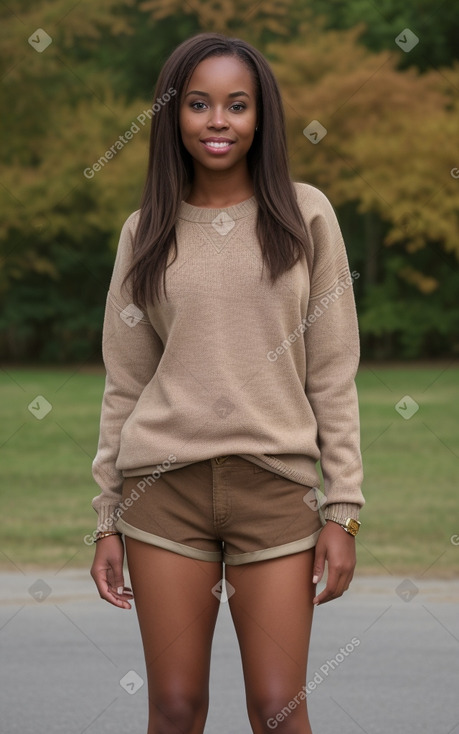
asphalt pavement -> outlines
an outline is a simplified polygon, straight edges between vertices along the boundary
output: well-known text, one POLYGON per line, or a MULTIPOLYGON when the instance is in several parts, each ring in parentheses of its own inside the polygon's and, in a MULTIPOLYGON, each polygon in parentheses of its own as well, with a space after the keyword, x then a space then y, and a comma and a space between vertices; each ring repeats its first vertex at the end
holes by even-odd
MULTIPOLYGON (((315 610, 307 680, 308 704, 313 734, 459 734, 459 580, 429 580, 394 577, 357 577, 347 594, 315 610)), ((147 689, 142 647, 135 609, 122 611, 101 600, 87 570, 41 571, 22 573, 0 573, 0 730, 2 734, 145 734, 147 729, 147 689)), ((214 638, 210 685, 210 705, 205 734, 252 734, 247 716, 239 650, 227 603, 222 600, 214 638)), ((282 724, 274 722, 265 731, 282 731, 282 724)))

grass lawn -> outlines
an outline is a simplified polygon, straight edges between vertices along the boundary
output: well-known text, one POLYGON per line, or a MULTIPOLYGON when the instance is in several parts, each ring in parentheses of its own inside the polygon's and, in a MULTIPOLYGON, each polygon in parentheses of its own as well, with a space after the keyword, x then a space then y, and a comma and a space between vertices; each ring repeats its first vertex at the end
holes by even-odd
MULTIPOLYGON (((358 375, 365 479, 363 489, 367 503, 361 514, 362 528, 357 540, 359 573, 408 574, 419 578, 459 576, 459 546, 450 541, 452 536, 459 538, 459 518, 457 492, 459 469, 459 424, 457 418, 459 368, 454 364, 386 366, 363 364, 358 375), (407 420, 416 403, 419 409, 407 420), (400 400, 400 413, 394 408, 400 400)), ((91 475, 91 463, 97 448, 100 408, 104 384, 104 371, 97 367, 90 369, 69 368, 31 369, 5 366, 0 372, 0 390, 3 408, 3 419, 0 426, 0 452, 3 480, 0 491, 3 520, 0 547, 0 567, 5 570, 28 569, 35 565, 50 567, 90 567, 94 548, 85 544, 82 538, 93 531, 96 517, 90 503, 99 490, 91 475), (47 405, 39 396, 43 396, 52 408, 41 420, 36 417, 47 405)))

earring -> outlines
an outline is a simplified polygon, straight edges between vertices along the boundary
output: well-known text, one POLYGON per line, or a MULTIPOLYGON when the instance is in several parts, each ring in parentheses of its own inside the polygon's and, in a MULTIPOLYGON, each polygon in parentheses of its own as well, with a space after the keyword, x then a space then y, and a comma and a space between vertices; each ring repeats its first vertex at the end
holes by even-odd
POLYGON ((258 126, 256 126, 255 131, 259 130, 258 129, 258 126))

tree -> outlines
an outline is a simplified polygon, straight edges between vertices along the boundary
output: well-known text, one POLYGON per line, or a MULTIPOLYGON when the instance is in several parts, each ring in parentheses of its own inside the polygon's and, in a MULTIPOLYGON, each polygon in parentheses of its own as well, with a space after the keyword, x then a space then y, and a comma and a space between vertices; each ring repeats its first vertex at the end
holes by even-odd
POLYGON ((358 289, 364 352, 387 356, 393 352, 406 356, 434 354, 451 349, 453 353, 459 349, 459 313, 455 295, 459 284, 457 261, 459 257, 457 179, 450 172, 455 170, 455 133, 458 103, 454 93, 459 81, 459 65, 438 72, 432 71, 420 75, 414 68, 398 71, 396 55, 385 52, 373 54, 357 43, 361 28, 344 31, 316 31, 310 24, 302 26, 303 44, 291 43, 287 59, 282 42, 268 47, 274 69, 283 91, 292 156, 291 165, 295 177, 316 184, 328 194, 335 205, 347 209, 347 237, 351 255, 363 270, 358 289), (312 120, 318 120, 327 132, 320 142, 313 144, 302 132, 312 120), (363 217, 364 227, 359 226, 356 215, 363 217))
MULTIPOLYGON (((455 138, 458 102, 454 92, 459 84, 459 64, 435 70, 399 69, 402 50, 372 52, 361 43, 364 26, 343 30, 329 29, 325 17, 314 17, 301 0, 271 0, 255 5, 247 0, 191 0, 182 6, 175 0, 148 0, 142 4, 104 0, 95 6, 85 0, 69 9, 67 0, 46 1, 30 8, 24 0, 14 15, 0 8, 2 47, 0 54, 2 115, 0 130, 9 147, 2 153, 0 251, 5 264, 0 271, 0 348, 8 357, 56 360, 92 359, 100 356, 100 335, 104 303, 120 228, 127 215, 138 207, 145 172, 149 121, 144 112, 150 107, 154 81, 164 58, 180 41, 200 30, 216 30, 248 39, 268 57, 279 81, 285 105, 292 177, 316 185, 327 194, 338 211, 352 264, 362 275, 355 284, 365 356, 456 354, 459 349, 458 270, 458 218, 455 138), (53 38, 41 54, 33 46, 40 27, 53 38), (143 54, 135 52, 139 43, 148 50, 143 54)), ((359 3, 333 3, 344 14, 359 3)))
POLYGON ((380 0, 376 3, 372 0, 308 0, 307 7, 313 14, 325 18, 326 29, 349 29, 363 23, 365 29, 360 41, 373 51, 395 50, 395 39, 404 29, 409 28, 420 40, 409 53, 401 55, 398 59, 398 68, 406 68, 413 65, 423 71, 428 69, 448 66, 458 59, 459 14, 454 3, 442 2, 435 0, 405 0, 402 4, 396 0, 380 0))
POLYGON ((91 179, 84 176, 84 168, 93 165, 145 107, 143 100, 130 104, 112 94, 109 75, 75 59, 83 50, 94 47, 107 30, 115 36, 129 33, 129 27, 118 11, 121 4, 107 0, 94 5, 83 0, 67 19, 68 3, 63 0, 31 7, 24 1, 15 15, 2 8, 2 48, 0 64, 2 76, 0 134, 9 144, 2 154, 0 248, 3 266, 0 271, 1 327, 0 351, 14 359, 70 360, 100 356, 100 332, 105 295, 113 259, 113 252, 122 221, 137 205, 143 163, 146 129, 139 125, 139 134, 130 144, 129 157, 122 151, 91 179), (29 41, 41 43, 45 37, 42 28, 53 40, 41 53, 29 41))

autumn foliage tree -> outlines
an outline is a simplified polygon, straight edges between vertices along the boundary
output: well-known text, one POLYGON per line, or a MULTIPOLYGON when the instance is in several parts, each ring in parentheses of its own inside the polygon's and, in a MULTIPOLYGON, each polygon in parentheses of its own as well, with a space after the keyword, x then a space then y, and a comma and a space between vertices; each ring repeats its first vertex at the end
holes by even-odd
POLYGON ((3 147, 0 194, 0 254, 3 260, 0 275, 0 348, 4 358, 56 361, 100 358, 100 334, 103 305, 119 229, 125 216, 137 206, 140 180, 144 171, 144 149, 148 132, 143 128, 129 146, 89 181, 83 170, 98 160, 145 106, 144 100, 129 104, 116 94, 108 72, 93 65, 92 55, 99 53, 98 45, 107 34, 120 40, 129 36, 129 26, 119 13, 119 3, 107 0, 95 5, 84 0, 69 14, 69 3, 63 0, 31 6, 24 2, 14 15, 2 6, 0 63, 3 83, 0 89, 1 118, 0 122, 1 138, 8 143, 3 147), (53 40, 43 52, 37 52, 28 40, 37 38, 37 29, 43 29, 53 40))
POLYGON ((286 58, 283 44, 270 44, 268 51, 283 91, 292 156, 291 166, 296 178, 315 183, 327 193, 336 207, 342 208, 348 246, 364 276, 358 287, 362 332, 367 353, 395 356, 417 356, 447 349, 456 352, 459 348, 459 314, 457 303, 459 244, 457 236, 459 220, 456 135, 458 103, 456 90, 459 82, 459 65, 439 71, 432 70, 421 75, 416 69, 396 70, 399 51, 370 52, 357 42, 361 30, 317 32, 311 25, 304 25, 301 43, 291 43, 286 58), (302 132, 312 120, 318 120, 327 132, 316 144, 302 132))
POLYGON ((352 264, 361 274, 355 286, 365 356, 411 357, 456 354, 459 349, 458 261, 458 162, 455 142, 458 108, 459 64, 420 71, 406 63, 409 56, 395 44, 376 52, 361 43, 365 23, 349 29, 332 29, 321 14, 308 9, 303 0, 266 0, 262 4, 241 0, 146 0, 142 3, 82 0, 76 5, 65 0, 32 4, 21 0, 14 13, 1 6, 1 139, 8 141, 2 153, 0 243, 1 352, 9 359, 60 360, 91 360, 100 358, 100 334, 105 296, 120 228, 127 215, 138 207, 147 158, 148 119, 142 125, 138 118, 149 107, 157 74, 166 56, 183 39, 203 29, 246 38, 268 57, 281 86, 286 115, 292 177, 321 187, 338 211, 352 264), (133 124, 139 130, 95 171, 93 167, 133 124), (27 39, 42 28, 53 40, 40 54, 27 39), (308 136, 308 126, 319 122, 326 134, 308 136))

